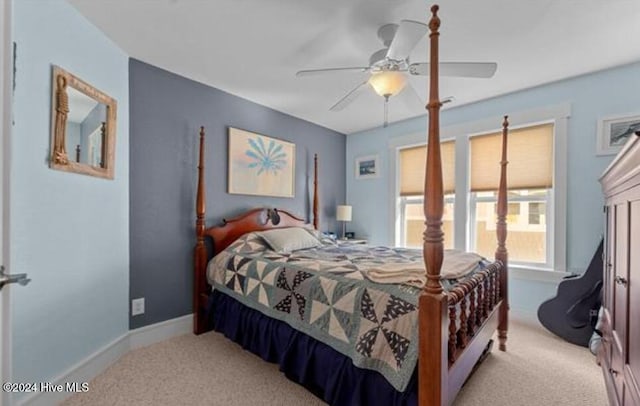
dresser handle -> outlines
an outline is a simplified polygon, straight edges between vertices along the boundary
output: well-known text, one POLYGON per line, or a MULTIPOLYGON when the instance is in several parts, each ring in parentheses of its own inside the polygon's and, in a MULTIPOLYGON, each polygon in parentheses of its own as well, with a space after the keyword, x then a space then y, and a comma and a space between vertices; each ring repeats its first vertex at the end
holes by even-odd
POLYGON ((626 286, 628 282, 627 279, 626 279, 622 277, 618 276, 615 278, 615 282, 620 285, 625 286, 626 286))
POLYGON ((618 373, 619 372, 613 369, 614 368, 609 368, 609 372, 613 377, 617 377, 618 373))

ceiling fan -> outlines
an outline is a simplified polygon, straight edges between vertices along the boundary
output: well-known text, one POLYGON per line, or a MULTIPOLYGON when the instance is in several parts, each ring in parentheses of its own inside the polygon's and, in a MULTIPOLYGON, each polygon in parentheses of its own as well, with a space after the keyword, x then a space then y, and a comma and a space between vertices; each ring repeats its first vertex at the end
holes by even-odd
MULTIPOLYGON (((385 128, 387 123, 387 105, 389 97, 396 95, 406 88, 417 96, 412 86, 407 83, 407 73, 413 75, 429 75, 429 62, 411 63, 409 57, 412 50, 428 31, 428 26, 419 22, 408 20, 403 20, 398 24, 385 24, 379 28, 377 34, 385 47, 373 53, 369 59, 369 66, 361 67, 344 67, 302 70, 295 73, 298 77, 324 74, 358 72, 367 72, 371 74, 369 78, 350 91, 328 110, 333 111, 339 111, 343 109, 371 86, 376 93, 385 98, 385 128)), ((450 76, 484 78, 489 78, 493 76, 497 68, 497 63, 455 62, 439 63, 439 72, 441 76, 450 76)))

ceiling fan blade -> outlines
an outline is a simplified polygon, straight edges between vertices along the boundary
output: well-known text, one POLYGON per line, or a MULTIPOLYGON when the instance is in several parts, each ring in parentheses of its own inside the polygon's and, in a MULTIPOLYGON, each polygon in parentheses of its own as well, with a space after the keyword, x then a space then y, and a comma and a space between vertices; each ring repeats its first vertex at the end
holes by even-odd
POLYGON ((411 83, 407 83, 404 89, 396 96, 408 109, 413 110, 417 108, 424 108, 426 103, 419 95, 414 87, 411 83))
POLYGON ((368 80, 367 80, 357 86, 348 93, 328 110, 332 111, 341 111, 360 95, 362 92, 368 88, 368 80))
MULTIPOLYGON (((497 63, 455 62, 444 62, 439 64, 439 75, 444 76, 468 77, 479 78, 490 78, 495 74, 497 67, 497 63)), ((414 75, 429 75, 429 63, 414 63, 409 66, 409 72, 414 75)))
MULTIPOLYGON (((402 100, 405 105, 409 108, 413 108, 420 107, 426 109, 426 101, 419 95, 415 87, 409 82, 401 93, 394 97, 402 100)), ((455 102, 455 96, 446 96, 448 97, 441 98, 440 101, 443 105, 450 103, 455 102)))
POLYGON ((350 72, 358 72, 363 73, 369 71, 370 67, 346 67, 342 68, 328 68, 305 70, 297 71, 296 76, 300 77, 303 76, 309 76, 323 74, 341 73, 350 72))
POLYGON ((394 37, 390 45, 386 56, 390 59, 397 61, 405 60, 420 40, 424 37, 428 30, 428 26, 419 22, 408 20, 402 20, 399 25, 394 37))

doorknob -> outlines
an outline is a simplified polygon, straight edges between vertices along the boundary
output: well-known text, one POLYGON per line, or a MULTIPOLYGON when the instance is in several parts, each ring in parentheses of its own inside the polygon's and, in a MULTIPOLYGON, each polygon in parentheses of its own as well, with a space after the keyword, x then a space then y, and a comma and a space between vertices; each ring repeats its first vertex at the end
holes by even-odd
POLYGON ((626 286, 628 282, 627 279, 626 279, 622 277, 618 276, 614 279, 617 284, 624 286, 626 286))
POLYGON ((25 286, 32 280, 28 278, 26 273, 16 274, 10 275, 12 274, 5 274, 5 267, 0 265, 0 291, 5 284, 16 283, 25 286))

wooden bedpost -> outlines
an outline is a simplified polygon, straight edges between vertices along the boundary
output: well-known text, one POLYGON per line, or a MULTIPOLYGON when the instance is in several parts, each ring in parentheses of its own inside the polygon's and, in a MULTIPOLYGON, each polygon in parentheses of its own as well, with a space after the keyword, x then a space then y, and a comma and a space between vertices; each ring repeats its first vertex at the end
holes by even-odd
POLYGON ((205 134, 204 127, 200 127, 199 157, 198 172, 198 178, 196 204, 196 231, 197 241, 194 254, 194 265, 195 269, 194 276, 193 304, 194 316, 193 330, 195 334, 200 334, 206 331, 206 321, 204 318, 204 312, 201 308, 200 297, 202 292, 206 292, 206 288, 205 273, 204 269, 207 264, 207 250, 205 244, 205 213, 206 203, 204 177, 204 138, 205 134))
POLYGON ((495 259, 499 260, 504 264, 500 276, 500 295, 502 298, 502 304, 499 311, 499 323, 498 327, 499 349, 506 352, 506 346, 508 326, 508 312, 509 308, 508 293, 508 252, 506 248, 507 228, 506 216, 508 211, 507 194, 507 153, 508 131, 508 116, 505 115, 503 123, 502 144, 502 149, 500 181, 498 193, 497 214, 497 224, 496 228, 498 244, 495 255, 495 259))
POLYGON ((423 254, 427 272, 427 282, 419 300, 419 406, 448 405, 448 346, 448 320, 446 312, 449 303, 440 282, 440 273, 443 260, 443 240, 442 221, 444 202, 439 133, 439 114, 441 103, 439 99, 438 80, 439 76, 438 43, 440 20, 437 14, 439 7, 435 5, 431 7, 432 17, 429 23, 430 35, 430 95, 427 107, 429 117, 427 158, 424 193, 424 209, 426 229, 424 233, 423 254))
POLYGON ((318 157, 317 152, 314 156, 314 174, 313 205, 313 223, 314 229, 318 230, 319 221, 318 214, 318 157))

